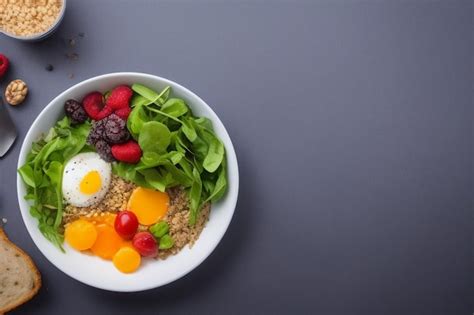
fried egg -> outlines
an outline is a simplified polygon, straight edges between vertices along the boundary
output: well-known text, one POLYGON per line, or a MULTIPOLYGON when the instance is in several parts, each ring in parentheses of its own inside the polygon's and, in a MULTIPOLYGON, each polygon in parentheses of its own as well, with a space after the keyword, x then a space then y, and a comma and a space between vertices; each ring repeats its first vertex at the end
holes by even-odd
POLYGON ((94 152, 87 152, 78 154, 69 160, 64 167, 62 185, 62 192, 66 203, 78 207, 86 207, 100 202, 104 197, 108 191, 111 179, 111 165, 100 158, 98 154, 94 152))

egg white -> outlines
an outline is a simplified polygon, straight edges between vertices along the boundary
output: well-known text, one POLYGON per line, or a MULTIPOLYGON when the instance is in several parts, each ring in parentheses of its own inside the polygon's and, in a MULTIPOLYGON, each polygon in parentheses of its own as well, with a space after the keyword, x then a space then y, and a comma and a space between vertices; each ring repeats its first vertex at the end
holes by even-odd
POLYGON ((88 152, 86 153, 80 153, 69 160, 64 167, 62 183, 62 193, 66 203, 78 207, 87 207, 95 204, 101 201, 108 191, 111 179, 111 165, 100 158, 98 154, 94 152, 88 152), (101 187, 95 194, 85 194, 80 191, 80 183, 87 174, 92 171, 96 171, 99 173, 101 180, 101 187))

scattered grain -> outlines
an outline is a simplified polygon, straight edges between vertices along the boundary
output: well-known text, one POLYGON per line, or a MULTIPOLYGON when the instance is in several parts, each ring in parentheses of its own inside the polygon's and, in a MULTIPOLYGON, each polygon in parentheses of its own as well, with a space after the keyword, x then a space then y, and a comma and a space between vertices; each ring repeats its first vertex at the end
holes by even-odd
POLYGON ((164 259, 179 252, 183 247, 189 244, 191 248, 199 237, 209 218, 210 210, 211 206, 210 203, 205 204, 201 210, 194 226, 189 226, 189 217, 190 213, 189 208, 189 200, 186 191, 181 187, 176 187, 167 190, 170 197, 170 205, 167 213, 164 219, 168 224, 170 228, 169 233, 174 242, 174 246, 166 250, 159 250, 157 259, 164 259))

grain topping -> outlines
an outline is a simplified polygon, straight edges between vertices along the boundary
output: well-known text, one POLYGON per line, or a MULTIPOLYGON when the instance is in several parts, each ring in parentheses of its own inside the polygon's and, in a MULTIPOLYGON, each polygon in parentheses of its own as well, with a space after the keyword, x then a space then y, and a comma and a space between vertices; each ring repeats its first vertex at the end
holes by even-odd
POLYGON ((124 180, 116 175, 112 175, 109 191, 107 193, 100 203, 89 207, 76 207, 71 205, 67 205, 63 214, 63 222, 66 224, 71 222, 81 217, 92 218, 108 212, 117 213, 118 211, 126 209, 128 200, 133 190, 136 186, 133 184, 124 180))
POLYGON ((58 18, 63 4, 63 0, 0 0, 0 28, 7 33, 17 36, 29 36, 46 32, 52 27, 58 18))

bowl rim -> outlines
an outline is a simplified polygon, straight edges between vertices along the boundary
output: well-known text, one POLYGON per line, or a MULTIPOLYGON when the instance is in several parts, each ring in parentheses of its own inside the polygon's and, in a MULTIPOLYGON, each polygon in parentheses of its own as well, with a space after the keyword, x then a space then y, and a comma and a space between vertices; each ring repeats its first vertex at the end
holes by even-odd
POLYGON ((52 25, 48 29, 43 32, 26 36, 20 36, 12 34, 3 30, 0 30, 0 34, 1 33, 8 37, 19 40, 24 41, 33 41, 41 39, 48 36, 49 35, 57 28, 62 21, 64 17, 66 8, 66 4, 67 0, 61 0, 62 4, 61 9, 56 19, 52 25))
POLYGON ((157 288, 166 285, 183 277, 195 269, 205 260, 211 255, 226 233, 234 215, 237 203, 239 191, 239 171, 237 157, 232 141, 223 123, 211 107, 197 95, 187 88, 174 81, 155 75, 138 72, 115 72, 96 76, 90 78, 82 81, 70 87, 62 92, 50 101, 41 111, 37 116, 31 125, 22 142, 18 158, 17 169, 22 166, 31 147, 31 143, 27 143, 26 140, 31 138, 34 128, 43 120, 49 109, 61 99, 76 89, 97 80, 110 79, 120 77, 135 76, 159 81, 162 83, 182 89, 206 107, 211 117, 207 117, 213 121, 217 120, 222 126, 222 132, 227 136, 228 140, 225 147, 227 157, 232 156, 233 163, 232 167, 228 162, 228 169, 234 168, 234 179, 231 185, 235 187, 235 193, 231 194, 228 192, 225 198, 230 198, 230 203, 228 211, 231 211, 230 216, 223 229, 221 235, 216 235, 216 241, 206 248, 206 252, 188 268, 184 271, 178 272, 167 280, 157 284, 153 284, 143 285, 139 288, 132 288, 134 289, 114 287, 97 283, 88 283, 75 274, 71 274, 56 264, 47 252, 47 249, 42 246, 38 238, 33 237, 32 229, 38 229, 37 220, 34 218, 34 224, 27 223, 27 220, 31 220, 31 216, 29 212, 29 207, 22 209, 22 202, 27 205, 28 204, 20 193, 24 184, 20 176, 17 171, 17 198, 22 219, 27 229, 29 235, 38 249, 49 262, 58 269, 70 277, 78 281, 90 286, 105 290, 119 292, 138 292, 157 288))

